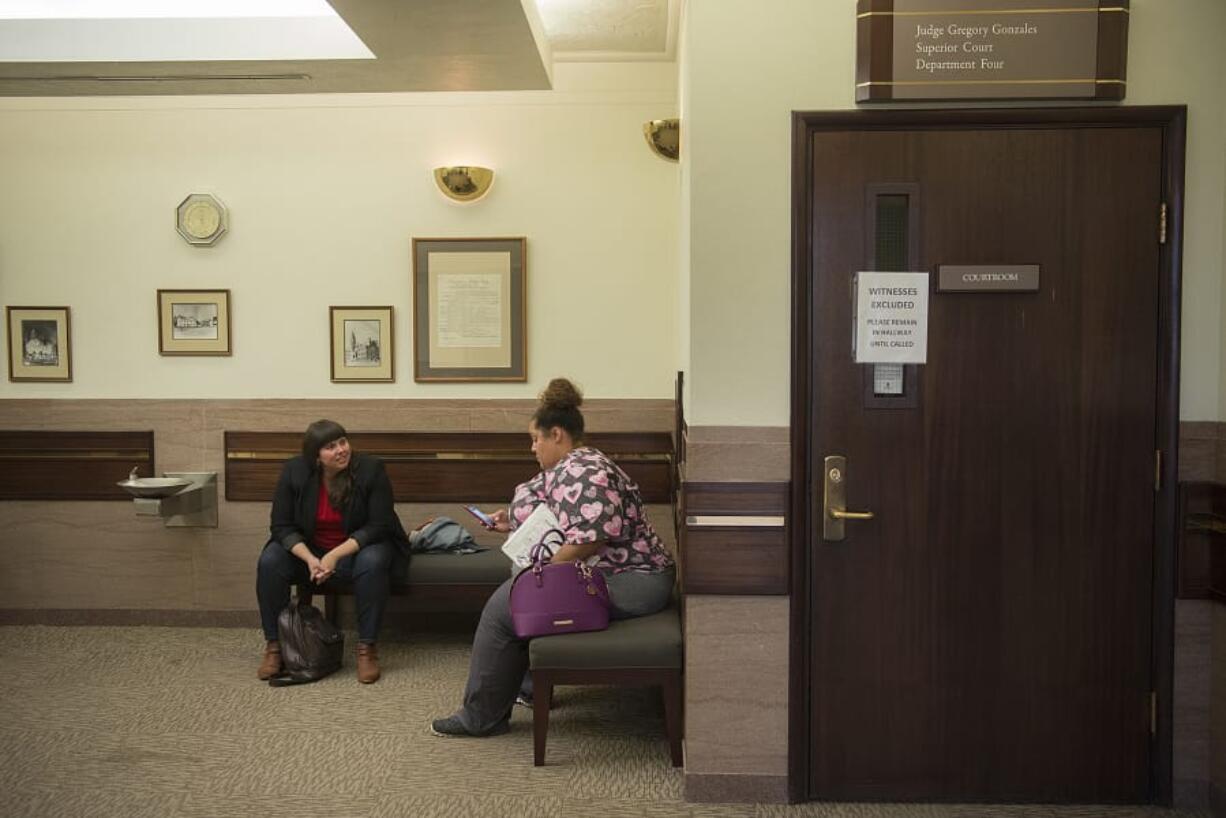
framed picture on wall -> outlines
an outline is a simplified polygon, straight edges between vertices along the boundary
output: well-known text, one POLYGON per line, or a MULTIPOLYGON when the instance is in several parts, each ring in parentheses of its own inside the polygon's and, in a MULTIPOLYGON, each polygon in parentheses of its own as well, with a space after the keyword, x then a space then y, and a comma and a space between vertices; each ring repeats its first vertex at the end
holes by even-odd
POLYGON ((159 353, 164 356, 231 356, 231 315, 229 290, 180 290, 158 289, 157 294, 159 334, 159 353))
POLYGON ((361 383, 394 381, 393 355, 393 306, 331 306, 329 310, 330 319, 331 381, 336 382, 361 383))
POLYGON ((446 381, 526 381, 526 280, 525 237, 509 238, 414 238, 413 242, 414 300, 414 380, 419 382, 446 381))
POLYGON ((72 382, 70 323, 70 311, 68 307, 43 307, 9 306, 6 310, 6 321, 9 352, 8 373, 10 381, 72 382))

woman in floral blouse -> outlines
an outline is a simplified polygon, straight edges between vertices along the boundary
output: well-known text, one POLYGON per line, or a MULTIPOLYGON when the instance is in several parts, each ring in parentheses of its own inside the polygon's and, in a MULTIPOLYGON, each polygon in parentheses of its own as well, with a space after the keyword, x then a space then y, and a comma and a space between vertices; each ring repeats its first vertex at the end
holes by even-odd
MULTIPOLYGON (((604 573, 609 589, 612 619, 653 614, 668 605, 675 577, 674 562, 648 520, 637 485, 601 451, 583 445, 584 421, 579 408, 583 397, 568 379, 553 379, 540 398, 540 404, 529 425, 533 452, 542 470, 536 477, 517 487, 509 512, 500 510, 491 515, 498 531, 509 532, 529 517, 538 504, 547 504, 565 535, 565 543, 552 556, 553 563, 596 558, 595 566, 604 573)), ((527 641, 516 637, 509 609, 510 579, 491 596, 484 609, 474 640, 469 676, 462 708, 450 717, 434 720, 430 729, 438 736, 488 736, 507 732, 511 710, 528 667, 527 641)))

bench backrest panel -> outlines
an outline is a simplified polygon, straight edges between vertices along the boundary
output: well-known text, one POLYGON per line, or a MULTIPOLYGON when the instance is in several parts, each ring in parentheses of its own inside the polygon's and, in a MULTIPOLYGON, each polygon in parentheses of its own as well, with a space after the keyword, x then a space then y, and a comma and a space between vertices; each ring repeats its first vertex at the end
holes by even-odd
MULTIPOLYGON (((398 502, 509 502, 516 485, 534 476, 539 470, 524 433, 462 432, 353 432, 349 436, 355 450, 376 455, 384 460, 398 502)), ((225 435, 225 496, 228 501, 270 502, 283 462, 299 452, 302 433, 227 431, 225 435)), ((587 434, 586 443, 607 453, 638 483, 646 503, 672 503, 673 495, 672 435, 664 432, 608 432, 587 434)))

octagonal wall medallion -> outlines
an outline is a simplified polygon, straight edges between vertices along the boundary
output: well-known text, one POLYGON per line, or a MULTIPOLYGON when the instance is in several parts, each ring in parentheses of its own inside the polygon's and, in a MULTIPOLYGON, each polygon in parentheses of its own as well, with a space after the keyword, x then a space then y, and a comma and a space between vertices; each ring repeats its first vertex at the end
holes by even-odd
POLYGON ((196 246, 212 246, 228 231, 228 212, 224 204, 211 194, 196 193, 188 196, 176 208, 176 230, 190 244, 196 246))

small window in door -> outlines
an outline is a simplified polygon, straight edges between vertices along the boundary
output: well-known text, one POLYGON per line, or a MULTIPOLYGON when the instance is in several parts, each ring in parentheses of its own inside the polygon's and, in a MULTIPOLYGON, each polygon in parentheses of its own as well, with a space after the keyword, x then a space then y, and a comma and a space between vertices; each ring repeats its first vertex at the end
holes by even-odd
POLYGON ((871 270, 885 272, 905 272, 910 270, 908 264, 909 260, 910 196, 906 194, 880 193, 875 198, 875 211, 873 220, 874 262, 871 270))

